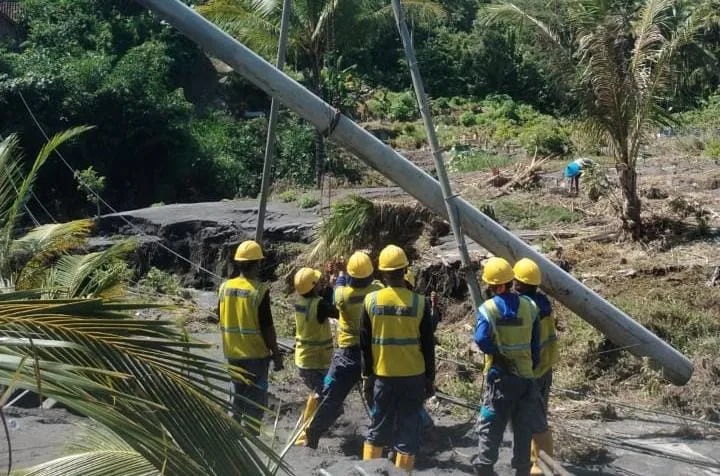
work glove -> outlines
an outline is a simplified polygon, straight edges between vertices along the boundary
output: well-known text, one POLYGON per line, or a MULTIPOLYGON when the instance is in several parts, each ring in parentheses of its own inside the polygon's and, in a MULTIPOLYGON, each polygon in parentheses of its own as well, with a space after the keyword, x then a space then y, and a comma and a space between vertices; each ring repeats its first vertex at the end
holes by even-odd
POLYGON ((284 369, 283 360, 282 354, 278 353, 274 355, 273 354, 272 360, 273 358, 273 371, 278 372, 283 370, 284 369))
POLYGON ((425 387, 425 399, 428 399, 435 395, 435 388, 434 381, 427 379, 426 378, 425 387))
POLYGON ((368 406, 372 409, 374 402, 374 390, 375 380, 374 376, 363 377, 362 386, 363 396, 368 406))

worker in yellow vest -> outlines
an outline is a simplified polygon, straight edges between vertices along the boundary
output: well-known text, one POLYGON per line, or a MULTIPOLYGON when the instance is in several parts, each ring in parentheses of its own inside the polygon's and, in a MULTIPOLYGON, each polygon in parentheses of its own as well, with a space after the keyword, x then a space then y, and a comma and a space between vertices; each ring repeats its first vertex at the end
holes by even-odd
POLYGON ((389 245, 380 252, 378 268, 383 274, 384 289, 370 293, 365 299, 362 315, 361 347, 363 353, 365 388, 373 391, 372 421, 363 450, 363 460, 381 458, 384 446, 393 446, 396 452, 395 466, 408 472, 412 471, 422 429, 421 414, 425 398, 434 394, 435 365, 433 328, 430 312, 431 304, 427 298, 407 289, 404 277, 409 264, 405 251, 394 245, 389 245))
POLYGON ((474 341, 489 359, 485 395, 478 422, 479 452, 472 461, 476 475, 489 476, 494 474, 493 467, 497 460, 507 422, 511 422, 514 436, 512 465, 518 476, 530 475, 530 450, 532 435, 535 430, 547 425, 535 382, 534 370, 539 363, 539 322, 537 305, 529 298, 512 293, 514 274, 511 265, 504 259, 495 257, 489 259, 484 267, 482 277, 493 297, 482 304, 478 310, 474 341))
MULTIPOLYGON (((536 379, 536 385, 541 397, 546 417, 548 413, 548 406, 553 375, 552 369, 558 359, 556 324, 551 303, 546 295, 537 290, 542 281, 542 275, 539 267, 534 261, 524 257, 516 263, 513 269, 515 280, 515 291, 522 296, 526 296, 534 301, 538 308, 540 321, 540 361, 534 372, 536 379)), ((553 440, 551 431, 549 427, 536 432, 533 436, 531 448, 531 476, 541 476, 545 474, 537 463, 540 449, 553 457, 553 440)))
POLYGON ((360 325, 362 308, 365 296, 383 286, 374 280, 374 268, 370 257, 365 253, 357 251, 347 261, 347 276, 340 276, 334 291, 334 301, 339 314, 337 333, 338 348, 333 355, 330 369, 324 380, 321 402, 312 421, 306 430, 306 447, 317 448, 320 438, 330 427, 342 413, 344 400, 361 379, 360 325))
POLYGON ((257 433, 261 425, 263 412, 267 404, 268 373, 270 360, 273 360, 275 372, 283 369, 282 357, 278 348, 267 286, 259 281, 260 265, 264 257, 261 247, 254 241, 245 241, 238 246, 234 257, 235 272, 237 276, 224 282, 219 289, 219 299, 218 312, 224 354, 230 364, 243 370, 243 377, 233 378, 233 414, 252 430, 257 433))
MULTIPOLYGON (((433 328, 433 333, 435 333, 439 324, 443 318, 438 303, 438 296, 436 292, 432 290, 430 297, 430 312, 433 328)), ((427 432, 435 425, 429 413, 424 406, 421 412, 421 418, 423 429, 427 432)), ((409 290, 414 291, 416 286, 416 277, 412 270, 408 268, 404 277, 405 285, 409 290)), ((438 338, 434 337, 436 345, 438 344, 438 338)), ((432 432, 427 434, 432 437, 432 432)))
MULTIPOLYGON (((322 275, 320 271, 306 267, 301 269, 295 274, 294 281, 295 290, 298 295, 295 305, 295 322, 296 326, 295 347, 295 363, 299 371, 299 375, 310 392, 303 415, 303 428, 307 426, 313 417, 318 406, 324 378, 329 369, 333 352, 333 341, 329 318, 337 318, 338 314, 337 309, 329 302, 323 299, 319 294, 322 275)), ((296 441, 296 445, 304 445, 306 441, 304 430, 296 441)))

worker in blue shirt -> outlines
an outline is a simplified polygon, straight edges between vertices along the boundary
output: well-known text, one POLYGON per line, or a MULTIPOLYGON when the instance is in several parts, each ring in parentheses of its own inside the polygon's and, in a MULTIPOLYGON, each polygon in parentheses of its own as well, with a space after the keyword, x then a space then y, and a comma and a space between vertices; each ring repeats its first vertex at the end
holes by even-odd
POLYGON ((512 292, 514 274, 511 265, 504 259, 495 257, 488 260, 484 267, 482 277, 492 295, 478 310, 474 341, 486 355, 487 385, 478 423, 479 453, 472 461, 476 475, 494 475, 493 466, 497 462, 499 450, 507 423, 511 421, 514 436, 512 465, 518 475, 529 476, 531 467, 530 449, 533 432, 547 425, 535 381, 534 369, 540 362, 540 333, 538 308, 532 300, 512 292))

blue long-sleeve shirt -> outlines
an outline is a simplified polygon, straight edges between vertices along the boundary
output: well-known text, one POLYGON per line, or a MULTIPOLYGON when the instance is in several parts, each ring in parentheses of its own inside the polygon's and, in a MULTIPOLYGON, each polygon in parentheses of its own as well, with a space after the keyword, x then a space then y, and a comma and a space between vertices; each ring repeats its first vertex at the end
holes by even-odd
MULTIPOLYGON (((494 340, 490 318, 487 306, 483 303, 478 310, 476 315, 477 319, 474 340, 483 353, 496 356, 499 352, 494 340)), ((495 305, 500 315, 500 319, 505 319, 509 320, 516 319, 520 303, 520 298, 517 294, 511 293, 505 293, 494 298, 495 305)), ((532 328, 531 352, 534 369, 539 365, 540 359, 540 335, 539 316, 535 315, 532 328)))

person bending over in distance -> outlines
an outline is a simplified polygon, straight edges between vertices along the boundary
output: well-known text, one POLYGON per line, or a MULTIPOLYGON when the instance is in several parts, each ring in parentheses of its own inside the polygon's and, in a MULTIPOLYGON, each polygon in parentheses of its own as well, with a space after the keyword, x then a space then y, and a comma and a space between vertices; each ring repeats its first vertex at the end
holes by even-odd
POLYGON ((563 173, 566 180, 569 186, 569 194, 577 196, 579 193, 579 188, 580 178, 584 169, 595 166, 596 164, 592 159, 586 158, 578 158, 566 166, 563 173))

